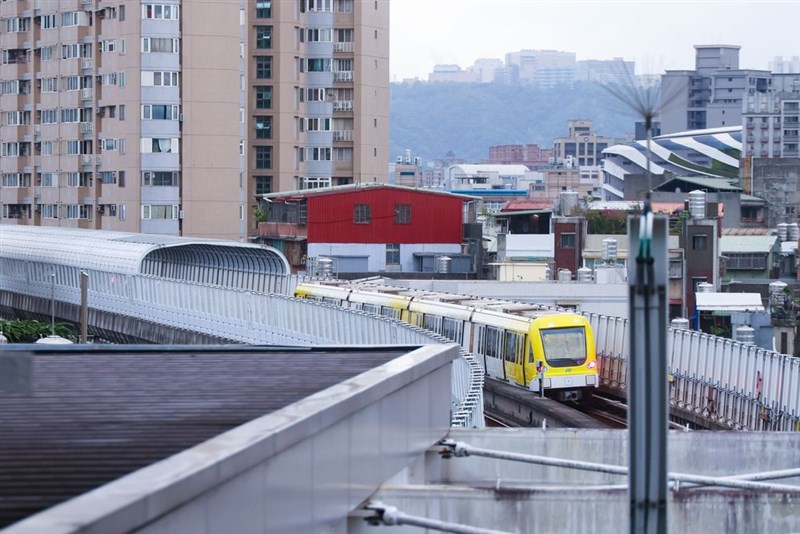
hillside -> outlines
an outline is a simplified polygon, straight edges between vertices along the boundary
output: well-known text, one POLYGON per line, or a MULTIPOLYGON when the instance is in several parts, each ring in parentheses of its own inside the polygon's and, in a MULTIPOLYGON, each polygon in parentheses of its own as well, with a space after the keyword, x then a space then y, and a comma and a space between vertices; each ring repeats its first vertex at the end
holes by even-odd
POLYGON ((428 159, 440 158, 450 151, 472 163, 488 158, 488 147, 492 145, 535 143, 550 148, 554 137, 567 135, 567 121, 571 119, 591 119, 594 123, 594 130, 603 135, 621 137, 634 129, 635 116, 605 88, 591 83, 577 84, 573 87, 544 90, 529 87, 493 84, 417 83, 415 84, 391 84, 391 98, 390 155, 392 160, 406 148, 412 149, 413 154, 428 159))

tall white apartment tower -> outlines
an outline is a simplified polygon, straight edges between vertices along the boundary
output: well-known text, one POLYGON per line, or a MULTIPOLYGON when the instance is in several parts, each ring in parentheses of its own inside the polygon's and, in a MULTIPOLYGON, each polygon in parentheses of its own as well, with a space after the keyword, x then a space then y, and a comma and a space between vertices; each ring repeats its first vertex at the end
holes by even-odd
POLYGON ((388 154, 388 1, 318 0, 256 1, 245 0, 129 2, 118 0, 0 0, 0 198, 3 224, 31 224, 247 240, 254 230, 254 194, 361 181, 386 181, 388 154))

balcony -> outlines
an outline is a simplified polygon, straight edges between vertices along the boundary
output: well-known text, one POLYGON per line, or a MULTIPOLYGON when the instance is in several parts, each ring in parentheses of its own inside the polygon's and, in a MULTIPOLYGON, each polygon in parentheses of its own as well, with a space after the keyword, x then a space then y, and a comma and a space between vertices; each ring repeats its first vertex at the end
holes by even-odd
POLYGON ((333 142, 349 142, 353 141, 353 130, 335 130, 333 133, 333 142))
POLYGON ((91 134, 93 131, 93 123, 89 122, 83 122, 81 123, 80 124, 80 129, 81 133, 86 134, 91 134))
POLYGON ((88 87, 81 90, 81 97, 84 101, 93 99, 92 98, 93 92, 91 87, 88 87))
POLYGON ((94 67, 94 63, 93 58, 81 58, 81 67, 85 70, 93 69, 94 67))
POLYGON ((351 100, 340 100, 338 101, 334 101, 333 106, 334 111, 353 111, 354 107, 354 102, 351 100))
POLYGON ((339 82, 352 82, 354 79, 354 75, 353 71, 334 71, 334 81, 339 82))
POLYGON ((748 123, 747 125, 747 129, 753 129, 755 125, 752 123, 748 123))
POLYGON ((334 52, 341 53, 354 53, 354 42, 335 42, 334 45, 334 52))
POLYGON ((766 129, 768 128, 768 124, 766 123, 761 123, 760 126, 761 129, 766 129))
POLYGON ((258 222, 258 235, 261 237, 276 239, 288 238, 297 239, 307 239, 307 227, 298 225, 291 223, 265 222, 258 222))

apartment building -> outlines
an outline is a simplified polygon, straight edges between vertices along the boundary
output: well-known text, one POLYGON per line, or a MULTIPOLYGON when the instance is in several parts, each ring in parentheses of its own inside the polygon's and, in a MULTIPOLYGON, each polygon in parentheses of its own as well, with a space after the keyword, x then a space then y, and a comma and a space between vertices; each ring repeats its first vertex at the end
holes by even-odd
POLYGON ((592 131, 592 120, 569 120, 568 125, 568 136, 554 139, 554 157, 557 164, 569 167, 595 166, 599 165, 602 158, 602 153, 606 148, 615 144, 618 140, 598 134, 592 131))
POLYGON ((668 70, 662 77, 661 104, 661 125, 663 134, 692 130, 741 125, 743 103, 752 95, 769 92, 772 81, 769 71, 746 69, 739 69, 739 56, 740 46, 722 45, 696 45, 695 70, 668 70))
POLYGON ((245 240, 255 233, 254 194, 363 181, 385 182, 388 145, 388 1, 321 0, 180 2, 175 0, 135 3, 113 0, 1 0, 0 5, 0 156, 2 223, 64 226, 245 240))

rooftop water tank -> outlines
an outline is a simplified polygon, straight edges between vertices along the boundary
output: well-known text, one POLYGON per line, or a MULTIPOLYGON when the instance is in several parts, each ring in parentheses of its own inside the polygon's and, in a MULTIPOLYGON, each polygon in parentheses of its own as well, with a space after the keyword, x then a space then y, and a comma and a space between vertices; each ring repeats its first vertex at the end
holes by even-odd
POLYGON ((570 216, 577 210, 578 206, 578 193, 574 191, 564 191, 560 193, 561 211, 562 216, 570 216))
POLYGON ((750 327, 745 325, 737 328, 735 334, 736 340, 742 343, 747 344, 754 344, 755 342, 754 329, 750 327))
POLYGON ((709 293, 714 292, 715 288, 716 287, 712 284, 706 282, 702 282, 697 285, 697 289, 696 292, 699 293, 709 293))
POLYGON ((568 269, 559 269, 558 274, 558 281, 560 282, 564 282, 571 281, 572 279, 572 274, 570 270, 568 269))
POLYGON ((691 217, 695 219, 705 219, 706 215, 706 192, 699 190, 694 190, 689 193, 689 209, 691 217))
POLYGON ((800 238, 800 226, 797 222, 788 224, 788 241, 796 243, 800 238))
POLYGON ((451 258, 447 256, 438 256, 436 259, 436 272, 441 274, 445 274, 450 272, 451 262, 451 258))
POLYGON ((586 283, 592 281, 592 270, 586 267, 582 267, 577 270, 577 281, 586 283))
POLYGON ((38 344, 73 344, 73 342, 69 340, 59 336, 55 335, 51 335, 46 337, 38 339, 35 343, 38 344))
POLYGON ((787 241, 788 235, 788 224, 786 223, 779 223, 777 226, 777 230, 778 236, 780 241, 783 242, 787 241))
POLYGON ((688 330, 690 323, 688 319, 678 317, 680 318, 674 318, 671 322, 671 327, 678 329, 684 329, 688 330))
POLYGON ((617 240, 614 238, 605 238, 602 242, 602 259, 607 263, 614 263, 618 256, 617 240))

